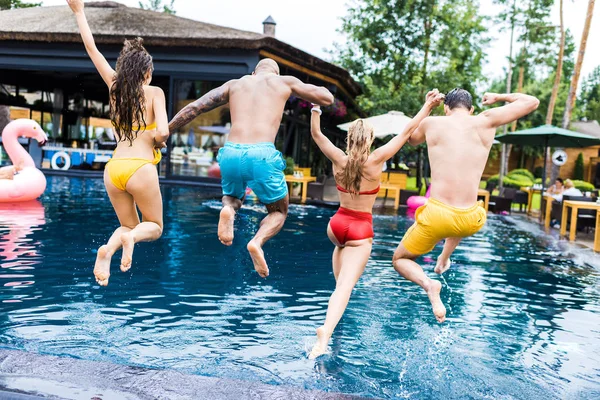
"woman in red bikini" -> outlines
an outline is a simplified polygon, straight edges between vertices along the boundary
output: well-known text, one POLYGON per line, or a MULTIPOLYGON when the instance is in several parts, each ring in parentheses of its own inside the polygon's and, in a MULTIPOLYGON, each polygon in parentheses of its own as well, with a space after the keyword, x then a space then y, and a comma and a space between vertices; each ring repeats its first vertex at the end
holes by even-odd
POLYGON ((329 340, 347 306, 352 290, 363 272, 370 256, 373 238, 372 209, 379 191, 383 164, 399 151, 423 119, 443 101, 444 96, 435 89, 427 94, 424 106, 402 132, 385 145, 371 152, 371 148, 374 137, 373 128, 361 119, 355 121, 349 126, 346 152, 338 148, 320 131, 320 108, 316 106, 312 108, 311 129, 312 138, 323 153, 333 164, 333 169, 340 200, 340 208, 330 221, 327 231, 328 237, 335 246, 332 259, 333 272, 336 280, 336 289, 330 297, 325 324, 317 329, 317 341, 308 357, 312 359, 326 353, 329 340))

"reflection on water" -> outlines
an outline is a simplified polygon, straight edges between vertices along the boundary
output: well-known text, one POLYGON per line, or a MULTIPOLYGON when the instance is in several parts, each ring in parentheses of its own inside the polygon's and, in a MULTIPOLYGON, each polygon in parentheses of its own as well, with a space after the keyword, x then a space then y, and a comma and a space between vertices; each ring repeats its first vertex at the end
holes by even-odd
MULTIPOLYGON (((27 272, 35 269, 35 265, 41 263, 42 259, 37 248, 41 244, 31 238, 33 232, 40 229, 45 223, 45 211, 43 206, 38 200, 19 203, 0 203, 0 256, 2 271, 0 275, 0 286, 16 288, 33 285, 35 282, 31 279, 35 276, 27 272)), ((3 302, 20 302, 22 298, 18 297, 3 299, 3 302)))
MULTIPOLYGON (((459 245, 442 294, 449 310, 447 324, 436 325, 426 298, 415 286, 399 278, 390 265, 391 254, 412 221, 398 216, 376 216, 373 256, 351 299, 350 306, 332 339, 331 354, 314 362, 304 356, 312 343, 315 328, 324 320, 327 302, 334 285, 330 264, 331 248, 324 231, 333 210, 293 206, 283 233, 265 247, 272 274, 266 281, 256 276, 244 248, 263 215, 262 207, 248 207, 241 213, 233 247, 222 247, 215 236, 219 202, 200 198, 198 189, 165 187, 165 234, 159 242, 139 245, 131 273, 118 272, 118 256, 113 263, 113 274, 108 288, 98 288, 91 273, 96 248, 110 235, 117 222, 98 180, 51 178, 37 222, 19 227, 10 221, 0 219, 0 296, 4 312, 0 314, 0 340, 4 346, 51 354, 161 368, 174 368, 196 374, 246 379, 385 398, 598 398, 600 394, 600 276, 597 256, 575 251, 538 233, 519 220, 493 216, 484 230, 459 245)), ((435 256, 421 260, 428 272, 432 272, 435 256)))

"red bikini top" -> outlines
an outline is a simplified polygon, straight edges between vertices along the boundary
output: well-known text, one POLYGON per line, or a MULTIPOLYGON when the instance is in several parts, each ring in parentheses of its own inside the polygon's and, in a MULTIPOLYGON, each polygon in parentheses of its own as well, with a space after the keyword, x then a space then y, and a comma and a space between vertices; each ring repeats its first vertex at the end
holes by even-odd
MULTIPOLYGON (((371 195, 378 194, 378 193, 380 190, 380 186, 378 186, 378 187, 372 190, 359 192, 358 194, 361 195, 371 195)), ((337 190, 344 193, 349 193, 346 189, 337 184, 336 183, 337 190)))

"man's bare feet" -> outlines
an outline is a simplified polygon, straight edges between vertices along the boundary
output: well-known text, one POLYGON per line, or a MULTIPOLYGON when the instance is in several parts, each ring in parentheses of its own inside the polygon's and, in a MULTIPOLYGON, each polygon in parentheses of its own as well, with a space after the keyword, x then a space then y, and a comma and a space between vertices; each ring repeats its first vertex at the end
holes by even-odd
POLYGON ((218 227, 218 235, 219 239, 224 245, 229 246, 232 244, 234 236, 234 230, 235 210, 230 206, 224 206, 220 213, 220 217, 218 227))
POLYGON ((446 309, 441 300, 440 295, 441 290, 442 286, 440 282, 436 280, 430 280, 430 284, 428 289, 426 291, 432 306, 434 315, 439 323, 443 323, 446 318, 446 309))
POLYGON ((329 340, 331 336, 331 333, 327 332, 324 327, 320 327, 316 329, 317 337, 317 342, 316 342, 308 356, 309 359, 314 359, 322 355, 327 353, 328 345, 329 340))
POLYGON ((269 269, 267 265, 266 261, 264 257, 264 253, 261 247, 255 240, 251 240, 247 245, 247 249, 252 259, 255 269, 261 277, 266 278, 269 274, 269 269))
POLYGON ((110 268, 111 256, 108 252, 108 246, 104 245, 98 249, 97 253, 97 257, 93 273, 94 273, 97 283, 101 286, 107 286, 110 274, 110 268))
POLYGON ((446 265, 442 265, 439 258, 438 258, 434 272, 441 275, 442 274, 446 272, 451 266, 452 263, 450 259, 449 258, 445 264, 446 265))
POLYGON ((121 264, 120 268, 122 272, 127 272, 131 268, 134 246, 135 245, 134 238, 131 232, 127 232, 122 234, 121 235, 122 251, 122 255, 121 264))

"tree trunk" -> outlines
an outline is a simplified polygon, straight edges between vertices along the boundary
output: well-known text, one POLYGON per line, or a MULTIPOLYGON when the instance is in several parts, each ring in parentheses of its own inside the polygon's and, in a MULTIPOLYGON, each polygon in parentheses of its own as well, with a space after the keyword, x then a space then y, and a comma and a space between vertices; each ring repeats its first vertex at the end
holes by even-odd
POLYGON ((594 4, 595 6, 595 0, 589 0, 585 23, 575 68, 572 78, 569 93, 566 104, 565 111, 563 118, 562 126, 565 130, 569 126, 573 108, 575 104, 576 97, 576 93, 582 65, 585 53, 586 46, 593 14, 594 4))
MULTIPOLYGON (((513 12, 511 18, 511 29, 510 42, 509 59, 508 72, 506 84, 506 93, 511 93, 512 69, 512 55, 514 34, 515 24, 515 14, 516 0, 513 0, 513 12)), ((499 176, 499 188, 502 189, 503 187, 503 178, 507 172, 508 159, 507 154, 507 144, 503 144, 502 147, 500 167, 499 176)), ((505 125, 503 133, 506 134, 507 133, 508 125, 505 125)))
POLYGON ((560 45, 557 66, 556 70, 554 83, 550 100, 547 112, 546 120, 546 124, 551 125, 552 123, 554 110, 559 89, 560 85, 562 72, 564 52, 565 42, 565 34, 563 16, 563 0, 560 0, 560 30, 561 32, 560 45))
MULTIPOLYGON (((524 73, 525 69, 524 62, 524 57, 526 57, 526 53, 525 48, 523 48, 521 58, 522 56, 521 64, 519 68, 519 72, 518 83, 517 92, 522 93, 523 89, 524 81, 524 73)), ((511 131, 515 133, 517 126, 517 120, 514 120, 511 126, 511 131)))
POLYGON ((435 4, 436 0, 432 0, 431 5, 431 9, 429 15, 424 22, 425 40, 424 53, 424 57, 422 69, 421 86, 421 93, 420 91, 421 98, 424 98, 426 92, 427 76, 427 70, 429 54, 431 45, 432 23, 433 16, 435 8, 435 4))

